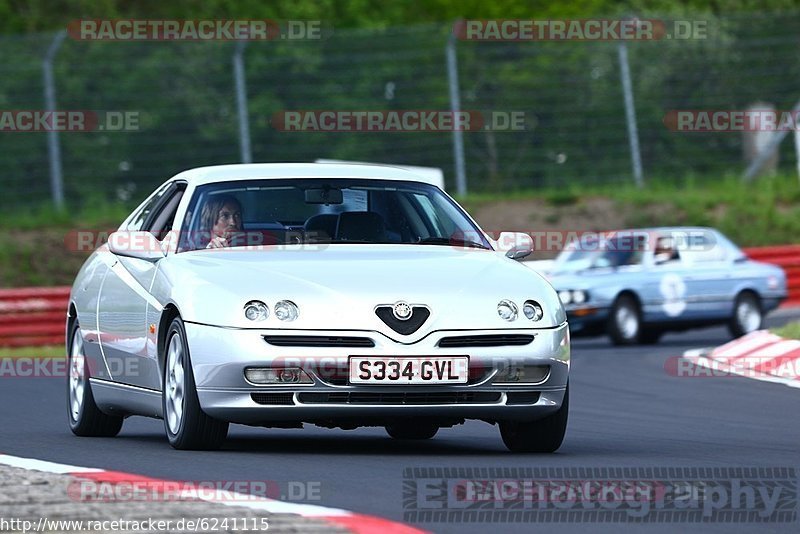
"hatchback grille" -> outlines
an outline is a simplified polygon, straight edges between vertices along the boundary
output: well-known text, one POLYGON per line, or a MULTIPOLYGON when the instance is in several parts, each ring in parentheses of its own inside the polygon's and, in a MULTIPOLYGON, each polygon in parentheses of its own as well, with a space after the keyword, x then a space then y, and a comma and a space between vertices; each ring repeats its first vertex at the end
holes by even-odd
POLYGON ((439 341, 438 346, 444 348, 474 347, 520 346, 529 344, 534 340, 535 336, 531 335, 515 334, 495 334, 491 335, 476 335, 447 337, 443 338, 439 341))
POLYGON ((374 347, 375 345, 372 339, 363 337, 322 336, 305 336, 301 335, 293 336, 263 336, 265 341, 271 345, 284 347, 291 346, 320 347, 374 347))
POLYGON ((263 405, 293 405, 293 393, 252 393, 251 396, 252 400, 258 404, 263 405))
POLYGON ((392 307, 388 306, 378 306, 375 311, 376 315, 388 326, 397 333, 404 335, 408 335, 417 331, 430 316, 430 312, 427 308, 420 306, 413 306, 411 317, 404 321, 397 319, 394 315, 392 307))
POLYGON ((437 392, 433 393, 417 392, 410 393, 398 392, 384 392, 380 393, 366 392, 349 392, 317 393, 307 392, 298 394, 298 402, 306 404, 366 404, 389 405, 440 405, 487 403, 499 402, 502 394, 498 392, 437 392))

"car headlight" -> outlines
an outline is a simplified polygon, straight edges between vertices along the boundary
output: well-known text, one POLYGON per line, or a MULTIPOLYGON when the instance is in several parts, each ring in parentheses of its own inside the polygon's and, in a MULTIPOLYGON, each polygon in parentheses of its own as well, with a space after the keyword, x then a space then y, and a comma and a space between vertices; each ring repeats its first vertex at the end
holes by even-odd
POLYGON ((587 301, 588 297, 585 291, 581 290, 576 290, 572 292, 572 302, 576 304, 581 304, 587 301))
POLYGON ((264 321, 269 315, 269 309, 266 304, 260 301, 254 300, 246 303, 244 309, 245 317, 251 321, 264 321))
POLYGON ((520 364, 518 365, 512 365, 500 371, 492 381, 493 384, 524 384, 538 383, 544 381, 550 373, 550 365, 526 365, 520 364))
POLYGON ((274 312, 277 318, 282 321, 292 321, 298 318, 299 312, 297 305, 291 301, 283 300, 275 304, 274 312))
POLYGON ((572 292, 568 290, 563 290, 558 292, 559 299, 561 300, 562 304, 566 305, 571 303, 572 299, 572 292))
POLYGON ((524 303, 523 308, 523 312, 527 319, 535 322, 540 320, 544 317, 544 312, 541 306, 537 301, 529 300, 524 303))
POLYGON ((512 321, 516 319, 518 315, 518 309, 516 305, 510 300, 504 299, 499 302, 497 306, 497 312, 499 316, 503 319, 507 321, 512 321))

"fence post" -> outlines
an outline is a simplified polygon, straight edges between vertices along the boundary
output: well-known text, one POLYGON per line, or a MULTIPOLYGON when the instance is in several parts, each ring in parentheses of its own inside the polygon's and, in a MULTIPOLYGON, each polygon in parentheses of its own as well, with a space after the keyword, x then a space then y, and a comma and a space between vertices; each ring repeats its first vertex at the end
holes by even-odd
MULTIPOLYGON (((454 31, 450 32, 446 49, 450 104, 451 111, 454 116, 454 125, 455 123, 455 114, 459 112, 461 107, 457 65, 456 40, 454 31)), ((456 178, 456 191, 459 196, 467 195, 467 183, 465 169, 463 134, 460 128, 454 128, 453 133, 453 148, 455 164, 456 178)))
MULTIPOLYGON (((54 127, 47 130, 47 141, 52 200, 58 211, 64 208, 63 176, 59 137, 59 133, 54 127)), ((62 30, 56 34, 46 52, 43 63, 45 111, 56 111, 56 93, 53 70, 53 61, 60 47, 67 35, 66 31, 62 30)))
POLYGON ((794 140, 796 156, 797 164, 798 178, 800 181, 800 130, 795 126, 794 133, 794 140))
POLYGON ((244 63, 243 55, 247 41, 241 40, 236 43, 233 61, 239 130, 241 163, 252 163, 252 156, 249 123, 247 93, 244 63))
POLYGON ((631 156, 634 177, 637 187, 641 188, 644 184, 638 133, 633 94, 626 43, 623 39, 618 46, 618 53, 621 72, 621 80, 623 88, 625 107, 627 126, 631 156))

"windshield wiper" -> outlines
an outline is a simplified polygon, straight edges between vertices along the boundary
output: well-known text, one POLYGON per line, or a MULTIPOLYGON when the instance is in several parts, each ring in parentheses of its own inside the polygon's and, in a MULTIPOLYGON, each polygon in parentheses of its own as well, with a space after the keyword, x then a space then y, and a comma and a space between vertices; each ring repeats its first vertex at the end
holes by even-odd
POLYGON ((451 246, 459 246, 473 248, 477 248, 487 250, 491 250, 490 248, 478 242, 452 237, 451 238, 437 237, 430 237, 418 240, 416 244, 444 245, 451 246))

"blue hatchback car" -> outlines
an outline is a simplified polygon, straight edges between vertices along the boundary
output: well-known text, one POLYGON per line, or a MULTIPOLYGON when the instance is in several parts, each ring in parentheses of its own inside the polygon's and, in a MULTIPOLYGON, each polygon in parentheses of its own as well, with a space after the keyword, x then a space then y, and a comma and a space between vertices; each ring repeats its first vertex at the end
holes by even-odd
POLYGON ((663 333, 716 324, 727 324, 732 335, 737 337, 761 328, 764 316, 779 305, 787 296, 786 275, 780 267, 750 260, 737 246, 716 229, 693 227, 664 227, 587 235, 572 242, 556 259, 546 276, 557 291, 567 313, 571 331, 578 335, 608 334, 613 342, 620 345, 657 342, 663 333))

